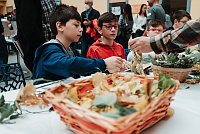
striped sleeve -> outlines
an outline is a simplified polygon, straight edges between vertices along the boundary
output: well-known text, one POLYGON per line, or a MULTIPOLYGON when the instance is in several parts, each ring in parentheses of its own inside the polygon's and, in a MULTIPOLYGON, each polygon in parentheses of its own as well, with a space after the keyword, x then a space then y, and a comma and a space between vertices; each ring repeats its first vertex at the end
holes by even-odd
POLYGON ((150 42, 152 48, 155 53, 160 53, 166 51, 170 51, 181 48, 184 48, 188 46, 195 45, 199 43, 200 43, 200 22, 198 21, 189 21, 182 27, 176 30, 171 31, 167 31, 164 33, 160 35, 154 36, 156 37, 151 37, 150 42))

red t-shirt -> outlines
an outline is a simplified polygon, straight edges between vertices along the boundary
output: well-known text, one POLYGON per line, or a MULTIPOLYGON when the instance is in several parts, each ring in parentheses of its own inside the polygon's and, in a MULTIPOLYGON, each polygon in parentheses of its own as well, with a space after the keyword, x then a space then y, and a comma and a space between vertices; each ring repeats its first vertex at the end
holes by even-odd
POLYGON ((119 43, 113 42, 113 45, 112 46, 108 46, 108 45, 102 43, 102 41, 98 40, 95 42, 89 47, 86 58, 91 59, 89 58, 105 59, 112 56, 117 56, 122 58, 125 59, 125 53, 124 49, 119 43))

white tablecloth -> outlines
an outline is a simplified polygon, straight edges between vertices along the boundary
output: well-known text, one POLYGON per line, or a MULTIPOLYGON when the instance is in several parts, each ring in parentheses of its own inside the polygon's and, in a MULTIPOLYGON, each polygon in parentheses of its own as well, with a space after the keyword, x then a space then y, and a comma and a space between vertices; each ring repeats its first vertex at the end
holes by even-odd
MULTIPOLYGON (((143 132, 143 134, 200 134, 200 84, 192 85, 185 84, 181 84, 181 90, 177 91, 176 96, 175 94, 174 100, 171 104, 171 106, 175 111, 175 113, 173 117, 172 117, 168 120, 162 120, 152 127, 143 132), (188 87, 189 85, 189 89, 185 89, 188 87)), ((74 133, 67 129, 67 128, 64 123, 60 120, 58 115, 54 112, 43 112, 45 113, 35 114, 27 113, 22 115, 22 117, 14 120, 17 123, 13 124, 0 124, 0 134, 70 134, 74 133)), ((3 93, 7 101, 10 100, 10 101, 14 100, 18 91, 17 89, 16 91, 12 91, 5 93, 3 93)))
POLYGON ((143 134, 200 134, 200 84, 192 85, 185 84, 181 84, 181 90, 178 90, 175 96, 174 97, 174 101, 172 101, 171 106, 174 109, 175 113, 169 120, 163 120, 157 123, 157 124, 143 132, 143 134))

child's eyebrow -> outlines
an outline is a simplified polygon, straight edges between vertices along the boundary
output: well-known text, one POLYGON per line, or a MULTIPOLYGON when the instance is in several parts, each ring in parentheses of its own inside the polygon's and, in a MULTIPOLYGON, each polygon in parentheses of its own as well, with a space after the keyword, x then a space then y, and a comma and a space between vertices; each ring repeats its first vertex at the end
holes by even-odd
POLYGON ((77 20, 74 22, 78 23, 82 23, 80 21, 77 20))

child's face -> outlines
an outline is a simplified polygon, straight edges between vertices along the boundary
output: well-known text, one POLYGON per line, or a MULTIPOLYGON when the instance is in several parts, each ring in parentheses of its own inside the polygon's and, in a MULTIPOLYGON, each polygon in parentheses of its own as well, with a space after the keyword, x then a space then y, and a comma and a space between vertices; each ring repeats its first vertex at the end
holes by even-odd
POLYGON ((58 29, 58 31, 60 31, 63 35, 65 39, 69 42, 78 42, 78 41, 81 36, 82 30, 81 26, 81 22, 74 19, 70 19, 65 25, 61 25, 58 29))
POLYGON ((163 29, 164 31, 163 26, 159 25, 160 26, 154 27, 151 26, 147 31, 147 35, 148 37, 152 37, 157 35, 163 33, 163 29))
POLYGON ((118 30, 118 22, 112 22, 108 23, 103 23, 102 28, 99 28, 98 30, 101 35, 105 38, 110 40, 114 40, 116 38, 118 30))
POLYGON ((185 16, 186 17, 183 17, 180 21, 176 19, 174 21, 174 28, 176 29, 182 27, 186 22, 190 20, 189 18, 185 16))

